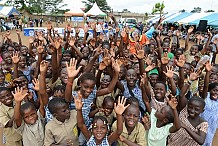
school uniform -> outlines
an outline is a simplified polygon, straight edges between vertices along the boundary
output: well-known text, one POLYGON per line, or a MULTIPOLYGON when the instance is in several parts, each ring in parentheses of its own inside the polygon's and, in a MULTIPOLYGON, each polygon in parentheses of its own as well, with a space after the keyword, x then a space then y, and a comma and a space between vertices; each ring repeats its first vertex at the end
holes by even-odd
MULTIPOLYGON (((21 135, 18 134, 13 127, 9 128, 4 128, 3 132, 6 138, 6 146, 22 146, 22 139, 21 135)), ((6 125, 10 120, 13 116, 14 114, 14 109, 13 107, 9 107, 1 103, 0 108, 0 123, 5 127, 6 125)))
MULTIPOLYGON (((125 121, 123 124, 123 131, 121 135, 125 137, 125 139, 126 139, 137 144, 142 146, 146 146, 147 145, 146 138, 146 132, 144 126, 140 123, 138 122, 135 126, 134 130, 133 130, 129 136, 127 129, 125 125, 125 121)), ((117 121, 115 121, 112 126, 112 131, 116 131, 117 129, 117 121)), ((127 146, 123 141, 122 143, 119 139, 118 142, 116 145, 117 146, 127 146)))
POLYGON ((78 146, 78 139, 77 122, 77 112, 73 110, 71 113, 70 118, 63 123, 59 121, 54 117, 53 118, 53 119, 46 124, 45 131, 45 135, 44 146, 49 146, 52 144, 61 145, 65 144, 70 141, 71 144, 72 142, 74 146, 78 146))
POLYGON ((32 125, 28 124, 26 124, 23 120, 21 126, 19 127, 18 128, 16 124, 14 124, 15 131, 16 130, 23 138, 23 145, 26 146, 43 146, 44 142, 44 130, 45 120, 42 116, 40 112, 39 111, 37 112, 38 118, 35 124, 32 125))

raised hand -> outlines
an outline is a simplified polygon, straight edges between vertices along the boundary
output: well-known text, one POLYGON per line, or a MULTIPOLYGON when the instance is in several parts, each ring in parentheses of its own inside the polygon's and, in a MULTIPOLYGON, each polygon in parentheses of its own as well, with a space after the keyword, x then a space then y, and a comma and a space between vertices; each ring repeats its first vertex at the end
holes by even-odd
POLYGON ((168 53, 166 51, 163 56, 161 58, 161 63, 164 65, 168 64, 168 63, 170 59, 168 57, 168 53))
POLYGON ((155 63, 152 63, 152 64, 146 67, 145 70, 146 73, 150 71, 156 67, 155 63))
POLYGON ((142 121, 144 124, 145 129, 148 130, 149 130, 151 126, 151 122, 149 117, 146 113, 144 117, 142 117, 142 121))
POLYGON ((116 32, 117 34, 120 30, 120 28, 118 27, 116 27, 116 32))
POLYGON ((45 73, 47 72, 48 64, 49 63, 45 60, 43 60, 40 64, 40 72, 45 73))
POLYGON ((189 78, 192 82, 193 81, 198 79, 200 74, 201 74, 201 70, 199 70, 196 72, 191 73, 189 78))
POLYGON ((170 107, 175 110, 177 109, 178 102, 176 97, 171 95, 171 99, 167 98, 167 101, 170 107))
POLYGON ((82 96, 79 90, 78 92, 78 97, 76 97, 78 98, 74 97, 74 101, 76 108, 76 110, 82 110, 83 103, 82 102, 82 96))
POLYGON ((188 30, 188 33, 191 34, 193 32, 194 28, 193 26, 190 26, 188 30))
POLYGON ((143 46, 138 43, 135 44, 136 52, 136 57, 139 59, 143 59, 144 57, 144 49, 141 47, 143 46))
POLYGON ((33 44, 34 40, 34 38, 32 37, 29 38, 29 43, 32 44, 33 44))
POLYGON ((42 54, 44 50, 44 46, 43 45, 39 45, 37 48, 38 53, 41 54, 42 54))
POLYGON ((68 77, 69 78, 75 78, 78 74, 81 68, 81 66, 77 69, 76 70, 77 60, 76 61, 74 57, 73 59, 70 60, 70 64, 68 65, 67 61, 66 64, 67 71, 68 77))
POLYGON ((21 88, 17 87, 17 89, 16 87, 14 92, 12 92, 12 96, 13 95, 16 102, 20 102, 29 94, 25 91, 23 91, 23 88, 21 88))
POLYGON ((118 63, 116 63, 118 62, 113 59, 112 62, 112 68, 113 68, 115 72, 120 72, 120 67, 118 63))
POLYGON ((207 72, 211 71, 213 67, 212 66, 209 61, 205 64, 205 68, 207 72))
POLYGON ((208 33, 209 37, 212 37, 212 34, 210 30, 208 28, 208 33))
POLYGON ((114 105, 114 111, 115 111, 117 115, 122 115, 125 110, 129 105, 129 104, 126 106, 125 107, 126 99, 125 97, 122 97, 121 100, 119 95, 118 101, 117 105, 115 102, 114 105))
POLYGON ((34 84, 33 89, 38 92, 39 90, 39 80, 35 78, 34 79, 33 81, 32 79, 33 86, 34 84))
POLYGON ((74 46, 75 42, 76 41, 74 37, 69 40, 69 44, 71 47, 74 46))
POLYGON ((79 28, 75 28, 77 29, 75 30, 78 35, 80 31, 80 29, 79 28))
POLYGON ((141 80, 140 85, 142 86, 146 84, 147 84, 148 80, 147 79, 147 74, 145 73, 143 73, 142 77, 141 75, 141 80))
POLYGON ((122 30, 121 35, 123 38, 126 36, 126 32, 124 31, 123 32, 122 30))
POLYGON ((184 55, 182 55, 184 54, 180 55, 179 60, 177 60, 175 61, 177 66, 182 67, 183 67, 186 61, 186 59, 184 55))
POLYGON ((19 52, 16 51, 15 53, 14 51, 11 58, 14 64, 17 64, 20 60, 19 56, 19 52))
POLYGON ((167 76, 165 77, 172 78, 173 78, 174 73, 173 68, 173 66, 166 66, 167 72, 163 71, 163 73, 167 76))

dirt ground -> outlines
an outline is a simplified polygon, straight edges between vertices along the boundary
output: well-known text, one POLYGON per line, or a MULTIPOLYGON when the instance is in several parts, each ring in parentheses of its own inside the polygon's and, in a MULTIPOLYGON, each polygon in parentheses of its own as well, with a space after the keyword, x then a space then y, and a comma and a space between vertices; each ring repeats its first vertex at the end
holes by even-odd
MULTIPOLYGON (((28 46, 29 37, 25 36, 24 35, 22 31, 21 33, 22 43, 27 46, 28 46)), ((13 30, 11 32, 11 37, 13 41, 17 41, 18 43, 18 39, 16 33, 16 32, 17 31, 13 30)), ((213 142, 213 146, 217 146, 218 144, 218 129, 217 132, 214 138, 213 142)), ((181 40, 180 42, 181 46, 184 46, 184 40, 181 40)), ((65 24, 62 24, 58 27, 64 27, 65 24)), ((0 135, 1 137, 2 130, 0 127, 0 135)), ((0 137, 0 146, 1 146, 1 140, 2 140, 0 137)), ((190 45, 195 44, 191 42, 190 45)), ((1 40, 1 36, 0 38, 1 40)))

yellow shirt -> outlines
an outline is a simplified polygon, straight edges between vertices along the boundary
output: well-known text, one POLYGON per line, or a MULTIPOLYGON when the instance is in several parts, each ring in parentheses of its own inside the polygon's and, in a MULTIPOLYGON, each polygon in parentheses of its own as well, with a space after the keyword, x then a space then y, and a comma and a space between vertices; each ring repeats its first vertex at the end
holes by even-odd
POLYGON ((64 145, 69 141, 73 143, 73 146, 78 146, 78 139, 77 122, 77 113, 74 109, 71 113, 70 118, 63 123, 59 121, 54 117, 51 121, 48 122, 45 128, 45 135, 44 146, 49 146, 52 144, 60 145, 64 145))
MULTIPOLYGON (((22 142, 21 139, 22 139, 21 135, 20 135, 15 131, 13 127, 9 128, 4 128, 4 130, 3 131, 6 138, 6 146, 22 146, 22 142)), ((0 123, 5 127, 12 117, 13 117, 14 113, 14 109, 13 107, 9 107, 1 103, 0 108, 0 123)))
MULTIPOLYGON (((127 139, 128 140, 132 142, 142 146, 146 146, 147 145, 146 138, 146 132, 144 126, 140 123, 138 122, 135 127, 133 131, 132 131, 130 135, 129 135, 125 125, 125 121, 123 124, 123 131, 121 135, 127 139)), ((115 121, 112 126, 112 131, 116 131, 117 127, 117 121, 115 121)), ((125 143, 118 140, 118 142, 116 146, 129 146, 125 144, 125 143)))

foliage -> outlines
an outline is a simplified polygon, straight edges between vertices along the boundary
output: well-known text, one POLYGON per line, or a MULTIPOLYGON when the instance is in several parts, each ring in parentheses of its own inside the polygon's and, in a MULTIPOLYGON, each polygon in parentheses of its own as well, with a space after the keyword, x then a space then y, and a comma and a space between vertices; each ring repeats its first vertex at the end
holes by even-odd
POLYGON ((86 10, 85 8, 85 12, 88 12, 92 7, 95 2, 96 2, 100 9, 101 10, 104 12, 106 12, 106 13, 111 11, 111 7, 109 6, 108 5, 106 0, 84 0, 86 1, 81 1, 85 4, 86 10))
POLYGON ((20 10, 25 10, 31 13, 43 13, 48 12, 53 13, 57 13, 60 8, 66 5, 67 4, 61 5, 59 4, 62 3, 63 0, 9 0, 5 3, 5 5, 12 6, 13 6, 19 9, 20 10))
POLYGON ((208 10, 204 12, 208 13, 211 12, 216 12, 213 10, 208 10))
POLYGON ((157 12, 160 13, 160 17, 163 13, 163 9, 165 8, 164 2, 160 3, 156 3, 152 10, 152 14, 157 13, 157 12))

